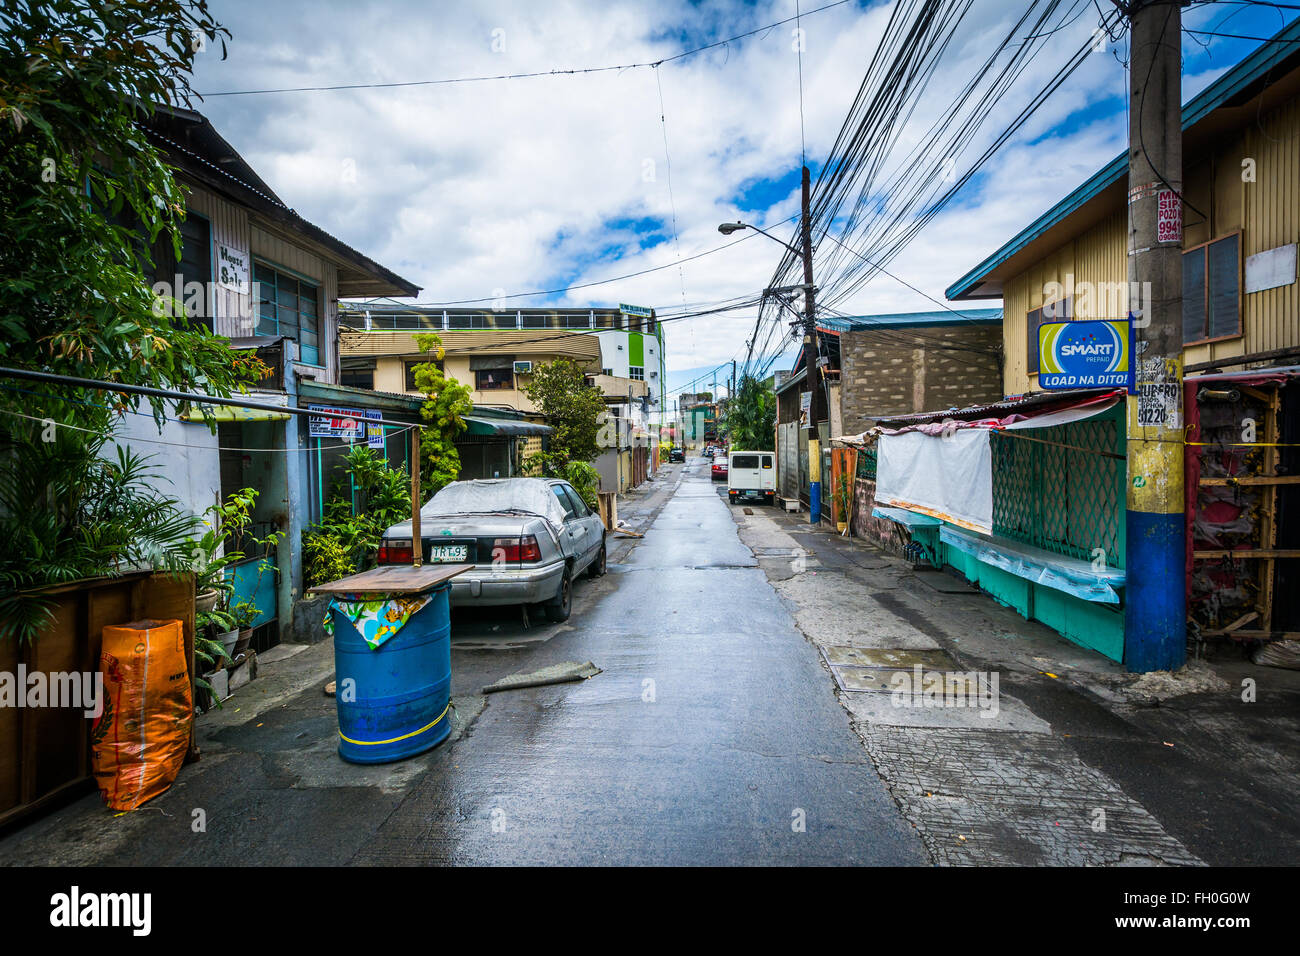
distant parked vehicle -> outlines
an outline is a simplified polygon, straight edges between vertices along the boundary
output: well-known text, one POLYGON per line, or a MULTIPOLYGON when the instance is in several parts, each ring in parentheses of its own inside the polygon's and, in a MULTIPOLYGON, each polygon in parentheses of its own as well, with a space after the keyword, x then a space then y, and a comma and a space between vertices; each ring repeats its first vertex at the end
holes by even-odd
MULTIPOLYGON (((604 524, 567 482, 536 477, 453 482, 442 489, 421 508, 421 550, 425 563, 468 563, 475 568, 452 579, 452 606, 525 604, 543 612, 552 623, 566 620, 571 612, 573 581, 583 572, 594 578, 606 572, 606 545, 604 524)), ((379 564, 409 564, 414 558, 411 521, 394 525, 385 532, 379 551, 379 564)))
POLYGON ((726 457, 719 452, 714 456, 711 468, 711 480, 716 481, 725 481, 728 476, 728 463, 726 457))
POLYGON ((669 463, 685 463, 685 454, 683 449, 674 446, 669 453, 669 463))
POLYGON ((771 451, 732 451, 729 456, 729 467, 727 475, 729 501, 734 503, 742 499, 756 499, 772 505, 775 499, 775 453, 771 451))

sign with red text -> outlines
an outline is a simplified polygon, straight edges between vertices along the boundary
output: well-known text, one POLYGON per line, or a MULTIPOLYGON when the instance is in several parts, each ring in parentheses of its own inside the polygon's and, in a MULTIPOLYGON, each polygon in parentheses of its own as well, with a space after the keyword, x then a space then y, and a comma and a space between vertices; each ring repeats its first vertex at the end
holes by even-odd
POLYGON ((1172 189, 1162 189, 1157 191, 1158 212, 1157 229, 1157 241, 1161 243, 1170 242, 1176 242, 1181 243, 1183 233, 1181 196, 1172 189))

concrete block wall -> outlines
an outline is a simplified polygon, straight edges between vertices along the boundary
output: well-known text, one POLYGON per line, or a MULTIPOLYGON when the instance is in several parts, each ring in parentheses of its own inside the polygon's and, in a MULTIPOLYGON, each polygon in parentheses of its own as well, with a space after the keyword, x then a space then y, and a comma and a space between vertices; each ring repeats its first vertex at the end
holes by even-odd
POLYGON ((870 427, 878 417, 996 402, 1003 399, 1000 362, 996 351, 1000 349, 1002 336, 1000 324, 962 324, 845 332, 841 336, 841 373, 840 396, 843 433, 856 434, 870 427))

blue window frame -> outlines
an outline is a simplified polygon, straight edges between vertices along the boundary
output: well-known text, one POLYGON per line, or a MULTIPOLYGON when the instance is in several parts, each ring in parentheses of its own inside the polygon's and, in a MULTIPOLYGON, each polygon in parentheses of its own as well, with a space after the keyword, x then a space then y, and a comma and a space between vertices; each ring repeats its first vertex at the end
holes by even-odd
POLYGON ((254 278, 260 289, 258 312, 257 334, 288 337, 298 342, 302 362, 321 367, 319 305, 319 286, 254 260, 254 278))

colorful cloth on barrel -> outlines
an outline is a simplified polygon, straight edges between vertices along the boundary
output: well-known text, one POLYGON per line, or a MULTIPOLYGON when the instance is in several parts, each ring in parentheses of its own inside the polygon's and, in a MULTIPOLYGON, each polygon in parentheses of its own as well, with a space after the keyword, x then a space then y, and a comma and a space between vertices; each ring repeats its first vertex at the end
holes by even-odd
POLYGON ((343 615, 348 618, 372 650, 377 648, 396 635, 409 620, 431 600, 430 594, 407 597, 386 597, 356 594, 345 594, 332 599, 326 613, 324 625, 325 631, 333 637, 334 631, 332 609, 338 608, 343 615))

